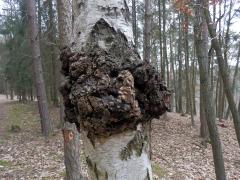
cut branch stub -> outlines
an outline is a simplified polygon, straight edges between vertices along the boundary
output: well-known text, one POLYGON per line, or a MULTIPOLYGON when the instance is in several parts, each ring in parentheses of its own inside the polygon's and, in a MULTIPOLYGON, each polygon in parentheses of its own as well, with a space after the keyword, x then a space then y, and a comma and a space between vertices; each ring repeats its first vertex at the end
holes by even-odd
POLYGON ((74 53, 68 48, 63 49, 60 56, 62 63, 62 72, 66 78, 61 87, 61 92, 63 96, 65 106, 67 111, 65 120, 81 124, 83 129, 87 130, 89 137, 100 136, 108 137, 112 134, 119 133, 128 129, 134 129, 138 123, 143 122, 155 117, 157 118, 169 109, 169 100, 170 92, 159 78, 160 76, 153 66, 147 64, 143 64, 139 56, 129 44, 124 36, 121 32, 117 32, 102 19, 93 27, 87 45, 79 52, 74 53))

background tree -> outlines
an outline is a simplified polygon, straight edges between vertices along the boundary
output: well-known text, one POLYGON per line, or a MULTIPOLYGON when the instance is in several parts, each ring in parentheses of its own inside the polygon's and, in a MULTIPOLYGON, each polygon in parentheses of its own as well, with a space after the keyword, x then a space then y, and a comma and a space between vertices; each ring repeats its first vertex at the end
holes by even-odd
POLYGON ((37 92, 38 106, 41 120, 42 130, 43 135, 47 137, 51 134, 51 124, 49 116, 47 99, 45 90, 45 86, 42 71, 42 66, 40 50, 39 44, 38 27, 37 27, 35 2, 33 0, 29 0, 28 2, 27 0, 27 9, 29 28, 29 33, 32 50, 32 54, 33 62, 35 77, 36 88, 37 92))
POLYGON ((210 94, 209 79, 207 72, 208 57, 206 56, 207 52, 207 44, 206 46, 207 33, 204 21, 204 9, 209 8, 202 1, 198 0, 196 1, 195 10, 195 25, 194 29, 195 39, 196 52, 197 54, 200 72, 202 88, 202 95, 204 108, 205 112, 205 116, 207 123, 211 141, 212 145, 213 156, 214 160, 216 177, 218 179, 226 179, 226 177, 223 157, 222 152, 221 144, 215 120, 215 115, 212 97, 210 94))

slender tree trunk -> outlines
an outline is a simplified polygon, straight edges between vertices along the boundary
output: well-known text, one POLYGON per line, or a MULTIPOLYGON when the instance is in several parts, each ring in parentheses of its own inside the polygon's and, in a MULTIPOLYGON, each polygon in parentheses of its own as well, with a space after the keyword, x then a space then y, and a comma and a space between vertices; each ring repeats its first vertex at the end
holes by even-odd
MULTIPOLYGON (((163 80, 166 81, 166 77, 165 79, 166 73, 165 74, 166 70, 166 66, 168 61, 167 51, 167 47, 166 32, 166 18, 167 20, 166 13, 166 0, 162 0, 163 10, 162 9, 163 13, 163 17, 162 15, 163 23, 163 29, 162 33, 163 37, 163 58, 164 78, 163 80)), ((169 78, 167 73, 167 84, 169 80, 168 80, 169 78)))
MULTIPOLYGON (((229 50, 230 34, 230 29, 232 17, 232 12, 233 4, 232 0, 230 2, 230 6, 228 14, 228 18, 226 26, 227 26, 227 27, 224 40, 224 47, 223 51, 225 52, 223 52, 224 56, 224 60, 226 64, 225 68, 226 67, 227 67, 227 71, 231 71, 230 70, 227 65, 228 65, 228 54, 229 50)), ((229 106, 227 107, 227 111, 225 115, 224 119, 227 119, 230 111, 229 106)), ((232 91, 233 96, 234 94, 233 90, 232 91)), ((234 89, 233 88, 231 85, 231 89, 234 89)), ((232 84, 233 86, 233 83, 232 84)))
MULTIPOLYGON (((80 150, 80 138, 79 129, 77 129, 77 127, 75 123, 70 123, 71 121, 68 114, 69 114, 69 108, 68 106, 65 110, 63 106, 67 104, 65 102, 63 105, 63 100, 61 96, 60 101, 60 115, 61 125, 63 130, 64 144, 64 155, 66 171, 66 180, 79 180, 83 179, 83 177, 81 173, 80 150), (66 116, 65 114, 66 111, 66 116)), ((72 6, 69 0, 57 0, 58 21, 59 37, 59 42, 60 48, 61 50, 70 45, 71 41, 72 31, 72 14, 71 12, 72 6)), ((63 78, 61 74, 60 76, 61 81, 63 81, 63 78)), ((74 113, 70 111, 70 113, 74 113)))
MULTIPOLYGON (((151 62, 152 58, 151 57, 151 36, 152 18, 152 0, 145 0, 145 4, 144 23, 144 37, 143 56, 143 60, 146 64, 151 62)), ((151 121, 150 121, 146 124, 147 134, 148 132, 147 136, 149 137, 149 154, 150 160, 152 155, 151 138, 151 132, 152 128, 151 125, 151 121)))
POLYGON ((223 118, 224 102, 224 94, 225 96, 223 89, 223 84, 220 73, 219 71, 218 75, 219 73, 218 77, 219 75, 219 85, 218 100, 218 114, 217 112, 219 120, 222 120, 223 118))
POLYGON ((191 66, 192 68, 192 76, 191 80, 192 82, 192 86, 191 88, 193 93, 192 97, 193 107, 194 116, 195 115, 197 114, 196 103, 196 99, 195 101, 196 97, 196 91, 195 93, 196 89, 195 91, 196 85, 196 77, 195 62, 195 48, 194 43, 193 46, 194 46, 192 52, 193 50, 192 57, 192 62, 191 66))
POLYGON ((5 84, 4 82, 5 86, 4 85, 5 89, 5 91, 4 89, 5 93, 7 100, 9 98, 8 93, 8 84, 7 80, 4 80, 5 84))
POLYGON ((150 63, 151 59, 150 60, 151 52, 151 29, 152 15, 152 11, 151 7, 152 9, 151 2, 152 4, 151 0, 145 0, 145 5, 144 22, 144 39, 143 56, 143 61, 146 63, 150 63))
POLYGON ((198 60, 200 72, 201 79, 201 83, 203 88, 202 91, 204 107, 207 122, 210 136, 213 154, 214 162, 215 167, 216 179, 220 180, 224 180, 226 179, 224 163, 222 152, 221 143, 219 136, 218 130, 215 121, 215 115, 212 97, 210 94, 209 79, 207 75, 207 69, 208 61, 206 43, 204 40, 204 36, 208 36, 207 35, 204 25, 204 20, 203 9, 207 8, 207 6, 203 6, 204 3, 200 0, 197 0, 197 4, 195 7, 195 15, 196 13, 195 20, 194 34, 195 36, 195 43, 198 60))
POLYGON ((181 19, 181 14, 179 14, 179 31, 178 48, 178 59, 179 67, 178 72, 179 70, 178 74, 179 72, 178 79, 178 111, 179 113, 183 113, 182 102, 182 65, 183 67, 182 62, 182 39, 181 24, 182 20, 181 22, 182 17, 181 19))
POLYGON ((66 180, 79 180, 83 179, 83 176, 81 175, 80 156, 80 135, 74 123, 65 122, 64 125, 63 129, 64 145, 64 156, 66 171, 66 180))
POLYGON ((158 15, 159 24, 158 22, 159 26, 159 39, 160 53, 160 57, 161 71, 161 75, 164 81, 165 77, 165 71, 164 62, 163 55, 162 40, 162 15, 161 4, 161 0, 158 0, 158 11, 159 15, 158 13, 159 17, 158 15))
POLYGON ((49 18, 48 33, 49 45, 51 60, 51 67, 52 71, 51 78, 52 92, 52 96, 51 98, 54 106, 58 106, 58 93, 57 82, 59 82, 57 76, 58 78, 56 69, 57 68, 57 64, 56 59, 57 61, 56 54, 56 48, 55 50, 56 42, 56 29, 54 25, 54 18, 53 5, 52 0, 48 0, 48 14, 49 18))
POLYGON ((218 118, 218 99, 219 85, 220 78, 218 75, 216 85, 216 91, 215 100, 215 104, 216 114, 218 118))
POLYGON ((13 100, 14 98, 14 91, 12 85, 10 85, 10 100, 13 100))
POLYGON ((34 101, 33 88, 33 86, 31 86, 30 89, 30 101, 34 101))
MULTIPOLYGON (((200 73, 200 138, 201 136, 203 139, 203 144, 206 145, 207 140, 208 142, 209 136, 208 126, 207 119, 208 117, 205 116, 207 115, 205 112, 204 93, 205 89, 204 84, 204 77, 203 75, 202 77, 200 73)), ((205 61, 203 65, 206 70, 206 73, 210 72, 208 70, 208 34, 206 21, 202 20, 203 24, 202 25, 202 43, 204 44, 202 47, 194 45, 199 48, 204 48, 202 53, 204 60, 205 61)), ((208 77, 208 74, 206 74, 206 77, 208 77)), ((200 64, 199 67, 200 69, 200 64)))
MULTIPOLYGON (((173 79, 173 87, 175 94, 174 99, 175 97, 174 101, 176 105, 177 103, 177 94, 176 96, 177 90, 176 79, 176 75, 174 65, 173 49, 172 42, 173 36, 172 38, 173 34, 172 32, 170 35, 170 56, 171 54, 170 58, 170 62, 172 71, 173 79)), ((177 107, 176 108, 177 110, 177 107)))
MULTIPOLYGON (((194 115, 193 111, 192 98, 192 94, 189 75, 189 52, 188 37, 189 39, 188 34, 188 26, 185 32, 185 68, 186 84, 186 97, 188 97, 187 100, 188 100, 187 104, 189 105, 190 114, 191 116, 191 120, 192 126, 195 126, 194 115)), ((188 25, 188 17, 186 14, 185 19, 185 20, 188 25)))
MULTIPOLYGON (((237 58, 237 63, 236 64, 234 73, 233 77, 232 86, 231 87, 233 95, 234 95, 235 91, 237 78, 239 69, 240 57, 240 46, 239 46, 237 58)), ((227 119, 229 115, 230 111, 230 109, 228 105, 226 116, 225 118, 227 119)))
POLYGON ((238 108, 238 113, 240 117, 240 101, 239 99, 238 108))
POLYGON ((37 0, 38 8, 38 12, 37 10, 38 14, 38 26, 39 40, 41 44, 41 29, 42 21, 41 17, 42 19, 41 13, 42 15, 41 1, 42 0, 37 0))
POLYGON ((41 57, 39 44, 39 40, 38 27, 36 19, 36 12, 35 1, 33 0, 27 0, 27 10, 29 25, 30 38, 32 50, 33 66, 34 64, 35 79, 37 94, 38 101, 38 105, 41 121, 42 127, 42 131, 44 136, 47 137, 51 134, 52 129, 48 111, 48 106, 45 88, 45 83, 44 83, 42 67, 41 57))
POLYGON ((206 9, 204 10, 206 21, 207 23, 210 36, 212 39, 212 44, 217 56, 217 61, 218 63, 221 76, 224 85, 224 89, 228 102, 230 108, 234 123, 235 130, 239 146, 240 146, 240 121, 239 116, 236 105, 234 101, 233 95, 231 89, 231 87, 229 79, 229 75, 227 71, 226 70, 226 61, 225 63, 222 54, 222 52, 219 41, 215 37, 217 36, 216 31, 212 22, 208 9, 206 9))

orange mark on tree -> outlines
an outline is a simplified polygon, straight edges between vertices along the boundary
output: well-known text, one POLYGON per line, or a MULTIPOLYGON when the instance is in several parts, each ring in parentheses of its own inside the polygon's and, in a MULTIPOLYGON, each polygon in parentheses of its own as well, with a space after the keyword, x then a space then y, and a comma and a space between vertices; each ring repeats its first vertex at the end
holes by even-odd
POLYGON ((66 129, 62 130, 64 139, 64 143, 66 144, 71 141, 74 137, 74 133, 72 131, 68 130, 64 130, 66 129))

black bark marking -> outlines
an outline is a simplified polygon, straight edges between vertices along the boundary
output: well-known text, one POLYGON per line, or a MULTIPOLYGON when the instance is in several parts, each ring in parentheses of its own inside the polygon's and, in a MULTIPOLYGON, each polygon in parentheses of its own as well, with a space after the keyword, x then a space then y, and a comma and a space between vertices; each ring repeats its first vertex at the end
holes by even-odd
POLYGON ((88 166, 89 169, 93 170, 94 168, 94 166, 90 158, 88 157, 86 157, 86 162, 88 166))
POLYGON ((94 168, 94 172, 97 180, 99 180, 99 173, 100 173, 97 169, 97 165, 95 163, 94 168))
POLYGON ((105 179, 108 180, 108 174, 106 170, 105 175, 105 179))
POLYGON ((150 180, 150 178, 149 169, 147 167, 147 174, 145 178, 143 179, 146 180, 150 180))

